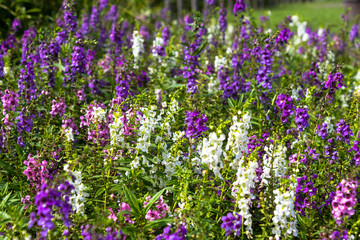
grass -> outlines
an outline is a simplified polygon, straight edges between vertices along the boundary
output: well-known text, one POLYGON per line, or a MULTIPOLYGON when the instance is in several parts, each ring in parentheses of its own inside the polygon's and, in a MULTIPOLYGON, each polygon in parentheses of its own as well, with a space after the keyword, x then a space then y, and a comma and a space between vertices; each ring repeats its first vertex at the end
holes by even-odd
POLYGON ((328 27, 332 30, 337 30, 341 28, 342 24, 341 18, 341 14, 345 13, 345 8, 343 4, 342 0, 317 0, 317 1, 305 3, 296 3, 280 4, 275 7, 266 9, 254 10, 254 17, 258 20, 261 15, 267 16, 271 12, 270 18, 270 22, 271 26, 274 26, 281 22, 286 16, 298 15, 301 21, 305 21, 313 28, 326 28, 328 27))

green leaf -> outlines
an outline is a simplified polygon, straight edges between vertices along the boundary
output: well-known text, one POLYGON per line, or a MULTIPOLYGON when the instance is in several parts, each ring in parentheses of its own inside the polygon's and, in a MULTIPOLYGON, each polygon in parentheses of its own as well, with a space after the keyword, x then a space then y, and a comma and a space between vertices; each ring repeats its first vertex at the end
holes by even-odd
POLYGON ((133 214, 133 212, 129 211, 122 211, 118 212, 118 214, 133 214))
POLYGON ((146 206, 144 210, 143 208, 143 213, 145 213, 146 214, 153 205, 160 197, 167 188, 165 188, 161 190, 154 195, 150 200, 146 206))
POLYGON ((125 186, 123 188, 125 196, 128 201, 128 203, 133 211, 135 216, 140 216, 140 211, 139 202, 135 195, 125 186))
POLYGON ((132 170, 130 168, 122 167, 115 167, 114 169, 125 171, 129 172, 132 170))
POLYGON ((100 188, 96 193, 94 197, 95 198, 99 196, 100 195, 105 192, 105 188, 100 188))
POLYGON ((173 222, 174 219, 172 218, 164 218, 160 219, 153 221, 147 223, 147 224, 143 227, 152 229, 154 228, 158 228, 167 224, 168 223, 173 222))
POLYGON ((0 208, 3 208, 10 197, 11 193, 9 193, 9 194, 5 196, 5 197, 2 201, 0 205, 0 208))
POLYGON ((116 191, 118 194, 122 194, 123 192, 123 188, 118 184, 116 185, 110 189, 110 192, 116 191))
POLYGON ((13 168, 8 164, 2 160, 0 160, 0 167, 1 167, 6 170, 13 174, 14 175, 18 176, 17 175, 13 168))

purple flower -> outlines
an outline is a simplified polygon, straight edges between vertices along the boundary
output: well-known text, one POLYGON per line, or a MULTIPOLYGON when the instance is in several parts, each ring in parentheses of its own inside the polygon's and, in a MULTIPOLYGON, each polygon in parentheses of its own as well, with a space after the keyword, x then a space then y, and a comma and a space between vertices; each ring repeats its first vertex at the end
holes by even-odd
POLYGON ((335 90, 339 89, 342 87, 346 87, 343 83, 342 79, 343 81, 344 75, 341 73, 340 72, 333 74, 329 74, 329 75, 326 81, 322 83, 323 87, 322 90, 328 90, 328 92, 326 96, 326 98, 330 99, 328 103, 332 102, 335 92, 335 90))
POLYGON ((207 119, 205 115, 203 113, 202 117, 197 116, 200 114, 198 112, 194 111, 193 112, 187 111, 186 117, 185 119, 185 123, 187 126, 187 128, 185 132, 185 136, 188 138, 196 137, 200 135, 202 133, 208 130, 208 126, 207 128, 205 124, 207 121, 207 119))
POLYGON ((58 103, 56 100, 53 100, 52 103, 52 111, 51 109, 50 114, 52 117, 56 117, 54 116, 59 115, 61 118, 64 115, 66 107, 65 101, 64 99, 60 99, 58 103))
POLYGON ((99 10, 100 12, 104 10, 107 6, 108 4, 108 0, 100 0, 99 6, 99 10))
POLYGON ((326 123, 322 123, 322 126, 318 125, 317 128, 317 132, 319 137, 320 137, 324 140, 326 136, 327 138, 328 134, 327 129, 327 125, 326 123))
POLYGON ((284 123, 286 123, 288 119, 294 112, 293 113, 293 108, 292 97, 287 95, 281 94, 277 97, 276 102, 276 104, 279 109, 280 109, 281 113, 280 120, 284 123))
POLYGON ((236 0, 233 10, 235 16, 238 14, 236 13, 240 13, 245 11, 246 7, 244 0, 236 0))
POLYGON ((281 44, 279 45, 283 45, 287 43, 289 39, 293 36, 293 32, 289 31, 291 30, 287 28, 282 28, 275 40, 275 42, 281 44))
POLYGON ((225 7, 221 7, 219 10, 219 28, 221 33, 222 31, 223 36, 223 40, 225 40, 225 34, 227 27, 227 11, 225 7))
POLYGON ((336 140, 338 141, 342 141, 347 144, 350 144, 350 136, 352 136, 354 135, 351 129, 350 130, 350 125, 346 123, 342 118, 339 123, 336 124, 337 128, 336 131, 337 135, 336 140))
POLYGON ((100 21, 99 18, 100 20, 100 15, 97 5, 93 5, 92 11, 90 17, 89 24, 92 29, 92 30, 96 31, 100 21))
POLYGON ((349 35, 349 38, 352 43, 355 39, 355 38, 359 38, 359 24, 354 24, 351 28, 349 35))
POLYGON ((77 28, 77 22, 76 15, 71 11, 66 11, 68 10, 64 11, 64 22, 69 31, 75 32, 77 28))
POLYGON ((35 201, 34 203, 37 209, 37 215, 40 219, 36 219, 33 212, 30 217, 29 228, 33 227, 34 223, 37 222, 37 225, 42 228, 41 235, 42 237, 46 237, 48 230, 54 230, 55 226, 52 220, 53 220, 54 216, 52 215, 54 210, 57 209, 59 214, 62 218, 63 222, 66 227, 70 227, 69 213, 72 213, 72 207, 69 201, 69 197, 71 194, 71 190, 75 188, 67 181, 61 184, 57 187, 52 188, 47 186, 47 184, 42 184, 40 192, 35 196, 35 201))
POLYGON ((239 214, 235 213, 235 217, 232 213, 229 212, 226 216, 221 217, 221 220, 224 222, 221 224, 221 228, 225 230, 226 235, 229 236, 234 230, 234 232, 236 236, 240 236, 241 229, 242 225, 242 216, 239 214))
POLYGON ((19 94, 16 93, 7 89, 6 89, 4 93, 1 97, 1 99, 3 107, 3 115, 6 115, 6 113, 10 113, 11 111, 15 111, 17 106, 19 105, 19 94))
POLYGON ((295 121, 297 125, 300 132, 302 132, 304 129, 305 128, 309 126, 308 119, 309 121, 310 116, 308 114, 308 109, 306 108, 296 108, 295 113, 296 111, 296 114, 295 121))
POLYGON ((215 1, 216 0, 206 0, 206 3, 209 5, 214 5, 215 1))
POLYGON ((156 236, 155 240, 183 240, 187 239, 185 237, 187 233, 187 228, 186 230, 185 226, 181 225, 181 226, 176 232, 172 233, 171 232, 171 226, 166 227, 163 231, 163 233, 157 236, 156 236))
POLYGON ((83 45, 80 39, 75 42, 75 44, 73 47, 73 51, 71 54, 72 59, 71 60, 71 66, 70 64, 71 70, 69 78, 72 82, 75 82, 78 74, 83 74, 85 73, 86 65, 86 57, 83 45))
POLYGON ((270 44, 265 44, 265 45, 258 53, 258 55, 260 59, 260 65, 257 76, 256 77, 257 83, 258 85, 263 87, 264 88, 268 88, 270 91, 272 88, 272 82, 270 77, 269 76, 271 72, 272 74, 272 62, 273 64, 272 52, 270 44))
POLYGON ((22 28, 21 21, 19 19, 15 18, 12 23, 12 29, 16 32, 20 29, 22 28))

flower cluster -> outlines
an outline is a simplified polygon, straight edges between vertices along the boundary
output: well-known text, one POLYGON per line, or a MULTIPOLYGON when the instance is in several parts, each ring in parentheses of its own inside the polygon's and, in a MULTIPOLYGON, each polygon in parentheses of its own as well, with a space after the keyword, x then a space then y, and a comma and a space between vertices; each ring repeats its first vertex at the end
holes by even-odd
POLYGON ((176 231, 177 232, 171 233, 171 226, 164 228, 163 233, 157 236, 156 236, 155 240, 185 240, 186 238, 187 230, 185 226, 184 225, 180 225, 182 226, 176 231))
POLYGON ((29 227, 30 229, 37 221, 37 225, 42 228, 41 235, 44 239, 47 235, 49 230, 55 230, 55 225, 53 221, 54 217, 53 213, 53 209, 57 207, 59 215, 62 215, 62 219, 65 227, 70 228, 70 223, 69 216, 72 212, 72 208, 69 199, 70 193, 74 187, 67 181, 61 184, 57 187, 53 188, 49 187, 46 183, 42 184, 40 192, 35 196, 35 201, 34 203, 37 209, 37 213, 31 213, 29 227), (39 219, 36 219, 38 215, 39 219))
POLYGON ((203 113, 201 117, 200 115, 199 117, 200 113, 196 111, 187 111, 185 120, 185 124, 187 125, 185 133, 185 136, 188 138, 198 137, 199 135, 208 130, 208 128, 205 124, 207 121, 207 117, 203 113))
POLYGON ((305 128, 309 126, 309 119, 310 117, 308 113, 308 108, 296 108, 295 111, 296 112, 295 121, 297 125, 300 132, 304 131, 304 127, 305 128))
POLYGON ((65 171, 69 174, 69 178, 68 182, 74 187, 71 191, 71 195, 69 199, 69 202, 72 206, 73 211, 82 215, 86 214, 85 213, 85 201, 89 194, 85 192, 86 188, 82 182, 81 181, 81 171, 77 171, 73 172, 72 171, 68 169, 68 165, 64 165, 64 171, 65 171))
POLYGON ((347 124, 342 118, 339 123, 336 124, 336 131, 337 135, 336 140, 338 141, 342 141, 347 144, 350 144, 350 136, 353 136, 353 133, 351 129, 350 128, 349 124, 347 124))
POLYGON ((59 101, 54 100, 52 101, 52 105, 50 113, 51 116, 54 117, 57 115, 59 115, 59 117, 62 117, 64 115, 66 107, 65 100, 63 99, 59 99, 59 101))
POLYGON ((250 209, 252 205, 252 201, 256 198, 253 192, 255 188, 255 181, 257 180, 257 176, 256 171, 259 166, 257 162, 252 162, 250 161, 247 167, 245 163, 241 163, 239 167, 236 175, 237 179, 233 184, 232 193, 233 197, 237 200, 237 205, 240 210, 239 214, 243 217, 244 221, 244 225, 246 226, 246 232, 249 236, 253 233, 252 226, 252 216, 250 212, 250 209))
POLYGON ((242 225, 242 217, 239 213, 238 215, 236 212, 234 216, 233 213, 230 212, 226 215, 221 217, 221 220, 224 222, 221 224, 221 228, 225 230, 226 235, 229 236, 233 231, 235 235, 236 236, 240 236, 242 225))
POLYGON ((244 114, 241 121, 238 121, 238 117, 237 116, 233 116, 233 123, 231 127, 230 126, 230 131, 228 137, 227 146, 226 144, 225 150, 231 152, 230 157, 234 158, 230 165, 235 169, 237 169, 240 165, 240 160, 242 157, 247 151, 247 145, 249 141, 248 132, 248 131, 251 127, 251 123, 250 122, 251 118, 249 114, 247 113, 245 114, 244 114))
MULTIPOLYGON (((297 226, 296 213, 294 207, 295 192, 294 189, 296 186, 295 184, 291 183, 288 190, 282 189, 278 189, 274 190, 275 200, 275 207, 274 216, 272 219, 275 225, 272 231, 273 234, 275 234, 275 239, 280 239, 281 235, 282 235, 282 231, 285 231, 285 237, 286 237, 292 234, 295 238, 298 234, 297 226), (290 217, 294 220, 289 220, 290 217)), ((294 179, 294 176, 290 177, 294 179)))
MULTIPOLYGON (((159 200, 156 201, 154 205, 155 205, 155 209, 148 209, 150 210, 146 213, 145 218, 146 219, 150 221, 153 221, 165 217, 169 211, 169 206, 164 201, 162 196, 160 196, 159 200)), ((147 201, 151 200, 151 196, 149 196, 145 199, 147 200, 144 204, 144 207, 146 207, 148 203, 147 201)))
POLYGON ((3 115, 7 115, 5 114, 8 113, 12 111, 15 111, 19 104, 19 94, 16 93, 7 89, 6 89, 2 95, 1 98, 3 109, 3 115))
POLYGON ((281 113, 280 120, 284 123, 286 123, 287 122, 289 117, 294 113, 293 111, 293 107, 292 98, 291 96, 283 95, 285 94, 281 94, 277 97, 276 102, 276 104, 279 109, 280 109, 281 113))
POLYGON ((27 180, 30 181, 30 186, 37 188, 39 188, 51 177, 49 174, 49 170, 46 168, 48 167, 48 163, 45 159, 40 162, 40 157, 32 157, 29 153, 28 158, 28 159, 24 161, 24 164, 28 167, 24 170, 23 174, 27 176, 27 180))
POLYGON ((213 132, 209 134, 209 139, 205 138, 204 139, 202 143, 202 147, 201 152, 200 154, 202 163, 208 165, 209 169, 212 170, 217 177, 222 178, 221 173, 220 175, 220 170, 223 166, 223 164, 221 160, 221 158, 223 154, 222 146, 225 139, 225 135, 223 134, 222 134, 218 137, 216 133, 213 132))
POLYGON ((354 180, 350 179, 347 180, 343 179, 339 184, 337 189, 336 194, 332 202, 332 213, 334 218, 338 224, 340 224, 344 221, 346 217, 350 218, 355 212, 355 206, 357 202, 357 197, 356 199, 358 184, 358 182, 354 180))

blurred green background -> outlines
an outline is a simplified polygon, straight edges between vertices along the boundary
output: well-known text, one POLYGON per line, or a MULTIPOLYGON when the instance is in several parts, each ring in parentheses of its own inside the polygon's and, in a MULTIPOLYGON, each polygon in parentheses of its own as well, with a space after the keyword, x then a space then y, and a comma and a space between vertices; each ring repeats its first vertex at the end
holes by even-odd
MULTIPOLYGON (((321 27, 340 28, 340 16, 345 10, 342 0, 313 0, 312 2, 302 3, 290 3, 277 5, 274 7, 254 10, 254 14, 257 20, 262 15, 268 16, 271 11, 270 22, 274 26, 280 22, 287 16, 297 14, 302 21, 307 21, 310 26, 315 27, 321 27)), ((56 17, 61 7, 63 0, 0 0, 0 39, 6 38, 14 18, 20 19, 23 26, 23 30, 31 26, 37 27, 51 23, 56 21, 56 17)), ((134 15, 145 9, 154 9, 158 10, 164 6, 164 0, 109 0, 109 4, 115 3, 127 12, 134 15)), ((100 2, 98 0, 77 0, 77 11, 84 9, 90 13, 92 4, 100 2)), ((177 9, 176 0, 170 0, 170 8, 174 13, 172 16, 176 17, 177 9)), ((183 10, 187 11, 191 11, 191 0, 183 0, 183 10)), ((202 9, 205 0, 198 0, 198 9, 202 9)), ((224 0, 225 3, 234 2, 236 0, 224 0)), ((216 0, 217 4, 222 1, 216 0)))
POLYGON ((254 14, 258 20, 260 15, 268 16, 270 10, 270 21, 273 26, 279 23, 287 16, 298 15, 302 21, 306 21, 311 27, 318 28, 324 28, 328 27, 332 29, 338 30, 341 26, 341 14, 345 14, 345 8, 342 0, 316 0, 312 2, 300 3, 296 3, 280 4, 275 7, 256 10, 255 9, 254 14))

